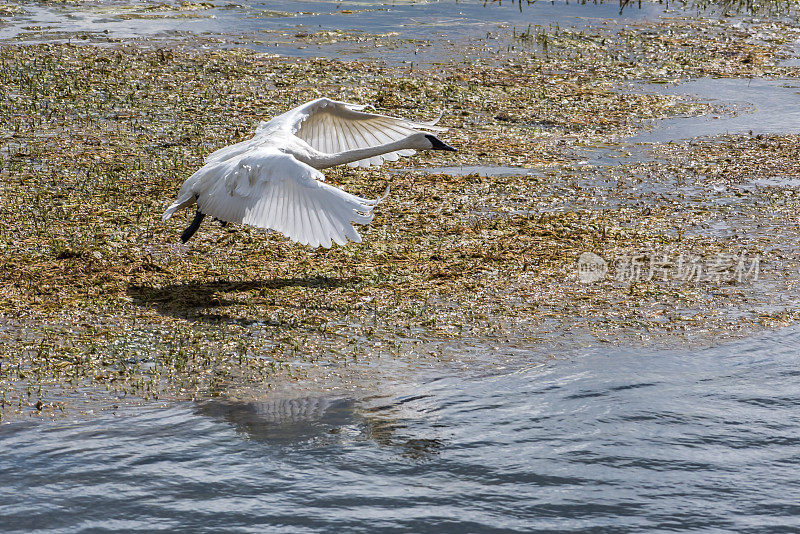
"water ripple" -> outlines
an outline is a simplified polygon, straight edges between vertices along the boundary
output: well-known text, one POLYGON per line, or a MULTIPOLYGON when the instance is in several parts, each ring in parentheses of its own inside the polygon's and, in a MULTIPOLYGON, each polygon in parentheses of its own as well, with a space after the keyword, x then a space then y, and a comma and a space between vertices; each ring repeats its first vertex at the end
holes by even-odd
POLYGON ((380 529, 417 532, 678 531, 796 532, 800 525, 800 426, 797 370, 800 329, 787 329, 768 335, 704 351, 644 353, 630 351, 594 352, 505 375, 474 378, 441 377, 427 383, 395 386, 393 394, 354 399, 342 398, 279 399, 260 403, 205 402, 84 421, 43 424, 23 423, 0 426, 0 511, 4 532, 166 531, 225 532, 373 532, 380 529))

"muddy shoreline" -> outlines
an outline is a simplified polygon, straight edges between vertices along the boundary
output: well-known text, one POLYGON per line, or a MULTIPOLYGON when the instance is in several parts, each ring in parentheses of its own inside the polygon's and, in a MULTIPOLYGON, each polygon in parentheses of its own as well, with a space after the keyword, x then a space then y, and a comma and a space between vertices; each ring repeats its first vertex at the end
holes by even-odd
POLYGON ((309 391, 356 391, 441 369, 495 372, 604 344, 653 347, 706 346, 796 322, 798 314, 798 243, 797 135, 734 135, 644 146, 645 157, 610 166, 586 163, 585 152, 602 146, 626 151, 623 140, 660 118, 721 113, 713 104, 664 94, 619 90, 629 81, 665 83, 700 77, 797 79, 799 69, 787 63, 796 33, 791 23, 676 17, 615 28, 541 28, 530 34, 511 32, 491 60, 463 59, 424 68, 379 63, 278 57, 245 49, 202 50, 194 46, 144 47, 123 43, 103 47, 55 43, 0 46, 0 413, 3 421, 111 409, 122 404, 217 397, 238 400, 309 391), (160 215, 185 177, 215 148, 250 137, 258 121, 318 95, 373 105, 381 112, 420 120, 442 115, 448 141, 460 149, 455 155, 423 154, 373 170, 332 169, 327 179, 351 192, 374 198, 390 183, 392 192, 362 233, 365 242, 324 251, 294 245, 282 236, 249 228, 209 225, 187 246, 179 245, 180 219, 162 225, 160 215), (519 175, 431 174, 425 168, 461 166, 522 166, 519 175), (608 270, 598 280, 582 281, 578 261, 586 251, 601 257, 608 270))

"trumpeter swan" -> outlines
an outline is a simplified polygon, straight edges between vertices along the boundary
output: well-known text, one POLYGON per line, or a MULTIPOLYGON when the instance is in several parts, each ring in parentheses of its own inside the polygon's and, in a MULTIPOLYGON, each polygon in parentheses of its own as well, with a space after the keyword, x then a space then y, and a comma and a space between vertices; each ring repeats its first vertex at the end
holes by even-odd
POLYGON ((352 223, 367 224, 373 219, 372 210, 381 199, 371 200, 350 194, 324 183, 324 176, 319 170, 346 163, 354 167, 366 167, 414 154, 416 150, 456 150, 426 131, 447 131, 431 122, 417 122, 361 111, 366 107, 322 98, 304 104, 261 124, 252 139, 219 149, 206 158, 202 167, 184 182, 175 201, 162 215, 165 221, 178 209, 197 204, 195 219, 180 237, 184 243, 196 232, 205 216, 209 215, 224 222, 242 223, 257 227, 277 230, 294 241, 314 247, 321 246, 329 248, 333 242, 342 245, 348 241, 361 242, 361 238, 352 223))

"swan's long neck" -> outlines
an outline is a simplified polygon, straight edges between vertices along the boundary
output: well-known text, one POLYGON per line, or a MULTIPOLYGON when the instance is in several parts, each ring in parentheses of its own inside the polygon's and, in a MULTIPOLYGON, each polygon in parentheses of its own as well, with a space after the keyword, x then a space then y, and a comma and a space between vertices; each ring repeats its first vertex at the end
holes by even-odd
POLYGON ((324 169, 338 165, 345 164, 405 149, 420 149, 414 142, 414 136, 410 136, 400 140, 372 147, 351 150, 330 154, 315 151, 311 154, 307 163, 318 169, 324 169))

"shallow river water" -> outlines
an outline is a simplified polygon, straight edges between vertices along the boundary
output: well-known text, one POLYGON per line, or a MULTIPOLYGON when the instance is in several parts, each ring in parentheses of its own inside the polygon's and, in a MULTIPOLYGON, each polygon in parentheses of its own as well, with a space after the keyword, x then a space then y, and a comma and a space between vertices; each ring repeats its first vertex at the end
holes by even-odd
POLYGON ((422 383, 387 386, 392 393, 363 398, 315 398, 254 404, 192 403, 74 422, 0 425, 0 496, 3 532, 98 532, 123 530, 217 532, 262 532, 271 528, 281 532, 636 532, 677 531, 796 532, 800 529, 800 375, 797 364, 800 328, 789 328, 756 338, 702 351, 640 352, 598 349, 502 375, 475 377, 445 376, 422 383))
POLYGON ((458 51, 461 46, 499 36, 510 37, 514 30, 525 31, 529 25, 585 27, 605 21, 619 23, 667 16, 663 5, 648 3, 621 11, 618 2, 539 2, 533 5, 504 2, 463 1, 319 0, 294 1, 290 0, 188 3, 186 7, 175 1, 160 4, 138 0, 107 0, 83 4, 21 3, 24 8, 19 13, 0 22, 0 41, 27 43, 44 41, 88 40, 102 44, 106 40, 124 39, 155 40, 180 40, 189 35, 203 38, 216 45, 246 46, 260 51, 297 56, 366 57, 388 62, 407 60, 418 62, 441 60, 458 51), (375 47, 369 39, 363 47, 351 39, 341 39, 325 46, 306 43, 295 37, 316 32, 346 32, 351 36, 393 36, 392 46, 375 47), (446 45, 456 42, 459 46, 454 49, 446 45))

